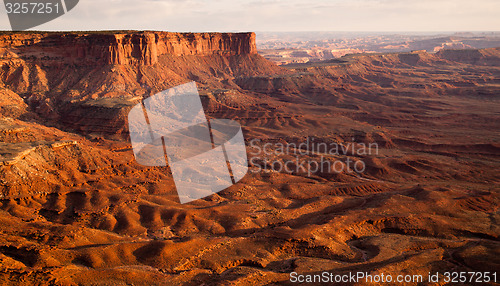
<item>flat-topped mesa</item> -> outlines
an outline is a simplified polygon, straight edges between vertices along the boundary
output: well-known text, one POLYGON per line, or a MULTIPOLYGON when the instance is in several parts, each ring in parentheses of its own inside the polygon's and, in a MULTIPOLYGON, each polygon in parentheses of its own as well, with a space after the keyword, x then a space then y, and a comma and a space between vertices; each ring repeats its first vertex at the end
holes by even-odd
MULTIPOLYGON (((200 56, 217 55, 233 55, 256 54, 257 52, 254 33, 181 33, 148 31, 144 32, 106 32, 34 33, 31 39, 27 38, 25 34, 10 33, 0 34, 0 47, 15 46, 22 49, 26 49, 31 46, 37 46, 45 57, 56 58, 61 57, 72 60, 106 64, 134 64, 153 65, 158 61, 158 57, 165 54, 180 56, 196 55, 200 56)), ((30 57, 36 56, 30 53, 30 57)))
POLYGON ((166 54, 177 56, 197 55, 201 56, 214 55, 231 55, 256 54, 255 33, 181 33, 159 32, 143 32, 145 33, 119 34, 114 35, 115 41, 108 48, 109 54, 108 63, 115 64, 129 64, 135 60, 147 65, 151 65, 156 63, 159 56, 166 54))

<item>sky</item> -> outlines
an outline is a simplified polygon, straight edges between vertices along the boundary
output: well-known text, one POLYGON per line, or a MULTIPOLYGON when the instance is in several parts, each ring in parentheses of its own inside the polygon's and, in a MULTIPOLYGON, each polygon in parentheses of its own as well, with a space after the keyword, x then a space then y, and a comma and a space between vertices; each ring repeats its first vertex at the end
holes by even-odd
MULTIPOLYGON (((36 27, 31 30, 63 31, 72 30, 154 30, 188 32, 215 31, 223 32, 236 31, 386 31, 498 31, 500 27, 500 0, 326 0, 247 0, 80 0, 79 4, 67 14, 48 23, 36 27)), ((0 30, 11 30, 4 6, 0 4, 0 30)))

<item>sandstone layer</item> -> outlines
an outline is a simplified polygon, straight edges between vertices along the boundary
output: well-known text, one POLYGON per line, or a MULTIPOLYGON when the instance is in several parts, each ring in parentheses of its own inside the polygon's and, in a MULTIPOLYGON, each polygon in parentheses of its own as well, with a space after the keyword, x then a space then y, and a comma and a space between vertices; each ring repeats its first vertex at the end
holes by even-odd
MULTIPOLYGON (((114 32, 110 31, 106 33, 77 33, 49 33, 21 34, 4 32, 0 37, 0 48, 7 48, 34 49, 45 54, 42 58, 47 61, 51 56, 62 57, 66 60, 99 64, 133 64, 152 65, 157 63, 159 56, 168 54, 176 56, 197 55, 203 56, 210 55, 232 55, 253 54, 257 53, 254 33, 188 33, 154 32, 145 31, 141 32, 130 31, 114 32)), ((36 55, 31 55, 36 58, 36 55)))

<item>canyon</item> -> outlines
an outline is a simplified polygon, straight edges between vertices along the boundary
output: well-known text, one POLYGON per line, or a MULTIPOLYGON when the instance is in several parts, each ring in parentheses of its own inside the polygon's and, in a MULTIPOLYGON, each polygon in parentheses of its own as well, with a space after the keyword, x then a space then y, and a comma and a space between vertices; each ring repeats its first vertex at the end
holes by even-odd
POLYGON ((499 220, 500 162, 500 48, 351 54, 325 61, 279 66, 258 55, 255 33, 180 33, 145 31, 108 31, 100 32, 0 32, 0 284, 69 285, 291 285, 289 273, 320 274, 324 271, 340 274, 358 271, 409 275, 451 271, 495 271, 500 266, 499 220), (240 182, 223 191, 188 204, 180 204, 169 167, 145 167, 136 163, 128 135, 127 114, 133 106, 164 89, 195 80, 208 118, 230 118, 243 126, 251 170, 240 182), (301 160, 362 161, 366 167, 364 172, 296 172, 260 171, 253 162, 294 160, 294 153, 260 154, 250 142, 256 139, 260 147, 303 143, 309 140, 342 146, 378 145, 377 153, 320 154, 316 152, 301 153, 301 160))
POLYGON ((279 65, 320 61, 338 58, 347 54, 360 53, 401 53, 415 51, 437 52, 443 50, 471 49, 492 48, 500 46, 500 35, 496 32, 442 32, 438 33, 426 32, 342 32, 326 32, 259 32, 257 46, 261 55, 279 65))

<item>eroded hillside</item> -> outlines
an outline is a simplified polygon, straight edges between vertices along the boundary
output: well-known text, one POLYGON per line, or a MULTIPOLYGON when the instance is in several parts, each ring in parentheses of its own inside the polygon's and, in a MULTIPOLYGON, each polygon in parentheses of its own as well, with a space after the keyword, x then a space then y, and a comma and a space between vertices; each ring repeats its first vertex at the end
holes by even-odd
POLYGON ((4 33, 0 35, 0 281, 5 284, 27 284, 84 285, 130 283, 137 285, 253 285, 286 284, 292 271, 307 273, 364 271, 378 273, 423 274, 439 271, 494 271, 500 264, 499 230, 500 104, 500 49, 494 49, 388 54, 352 55, 328 62, 278 67, 256 54, 254 34, 189 34, 126 31, 94 33, 4 33), (222 192, 188 204, 180 204, 168 167, 147 167, 136 164, 128 137, 127 112, 142 100, 162 90, 189 81, 196 81, 208 117, 236 119, 244 128, 251 169, 242 181, 222 192), (377 153, 361 154, 349 150, 336 154, 307 151, 299 160, 362 161, 366 166, 364 172, 297 171, 293 172, 260 171, 265 159, 276 162, 293 161, 297 153, 258 153, 267 142, 273 151, 278 144, 300 144, 308 140, 340 146, 377 145, 377 153))

